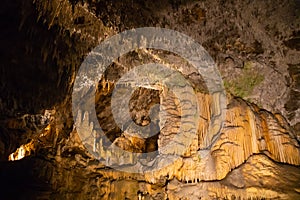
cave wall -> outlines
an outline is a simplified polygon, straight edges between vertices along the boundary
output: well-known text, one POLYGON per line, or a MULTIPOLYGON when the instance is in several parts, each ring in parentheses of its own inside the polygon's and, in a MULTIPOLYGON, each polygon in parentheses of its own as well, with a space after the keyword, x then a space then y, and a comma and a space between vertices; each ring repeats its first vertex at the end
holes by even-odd
MULTIPOLYGON (((4 0, 0 9, 1 44, 0 53, 1 60, 0 69, 0 161, 1 194, 3 198, 20 199, 143 199, 196 199, 203 198, 210 199, 219 198, 295 199, 300 197, 299 105, 300 100, 299 91, 299 1, 187 1, 167 1, 156 3, 149 1, 84 1, 52 0, 14 1, 4 0), (210 153, 199 151, 204 143, 202 139, 207 127, 207 120, 201 121, 198 137, 186 156, 166 168, 154 173, 132 174, 109 169, 94 159, 83 145, 76 131, 71 111, 71 96, 74 80, 81 63, 89 51, 106 38, 127 29, 145 26, 153 26, 173 29, 186 34, 202 44, 216 62, 221 73, 228 95, 226 122, 219 140, 215 142, 210 153), (26 158, 8 162, 9 155, 25 144, 26 158)), ((124 56, 111 66, 105 81, 117 80, 126 71, 125 66, 137 65, 142 62, 171 63, 178 67, 188 68, 175 56, 165 52, 140 50, 124 56)), ((209 119, 213 105, 211 101, 212 97, 205 93, 201 81, 189 77, 194 87, 200 87, 197 94, 203 110, 202 118, 209 119)), ((110 122, 108 101, 112 88, 99 88, 98 108, 105 110, 97 116, 99 121, 110 122)), ((138 143, 126 138, 115 124, 107 128, 112 140, 130 150, 138 143)), ((156 139, 161 146, 168 142, 171 129, 175 122, 171 122, 156 139)), ((141 102, 145 101, 155 92, 143 93, 141 102)), ((149 108, 136 108, 140 112, 149 108)), ((172 103, 168 103, 173 111, 172 103)))

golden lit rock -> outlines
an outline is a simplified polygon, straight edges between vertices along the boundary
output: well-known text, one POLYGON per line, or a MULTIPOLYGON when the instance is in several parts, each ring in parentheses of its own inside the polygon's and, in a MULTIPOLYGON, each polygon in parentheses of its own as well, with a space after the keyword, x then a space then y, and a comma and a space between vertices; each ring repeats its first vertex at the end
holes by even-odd
MULTIPOLYGON (((140 200, 157 199, 300 199, 300 150, 299 57, 299 16, 298 1, 277 0, 269 1, 181 1, 173 0, 160 2, 135 0, 130 1, 72 0, 34 0, 30 1, 4 0, 0 9, 1 45, 0 94, 0 199, 136 199, 140 200), (73 118, 71 109, 73 85, 82 62, 93 48, 105 39, 117 33, 138 27, 159 27, 175 30, 185 34, 203 46, 215 61, 227 93, 226 110, 220 106, 224 93, 219 91, 209 94, 207 84, 202 76, 192 65, 175 53, 159 49, 136 49, 115 59, 95 85, 96 92, 87 89, 86 93, 95 93, 95 99, 86 100, 93 103, 101 131, 86 109, 78 110, 77 120, 73 118), (180 79, 169 78, 178 82, 178 91, 182 92, 189 101, 180 102, 179 98, 161 82, 143 87, 138 84, 129 102, 130 119, 126 120, 143 127, 155 122, 146 134, 159 133, 148 138, 139 138, 126 123, 119 127, 112 114, 111 97, 119 79, 135 67, 151 63, 160 64, 177 71, 192 85, 190 92, 180 90, 187 84, 180 79), (154 118, 149 118, 154 106, 159 104, 160 113, 154 118), (193 98, 193 90, 196 94, 198 108, 193 98)), ((130 80, 119 87, 130 87, 136 80, 130 80)), ((138 38, 140 44, 147 42, 142 38, 138 38)))

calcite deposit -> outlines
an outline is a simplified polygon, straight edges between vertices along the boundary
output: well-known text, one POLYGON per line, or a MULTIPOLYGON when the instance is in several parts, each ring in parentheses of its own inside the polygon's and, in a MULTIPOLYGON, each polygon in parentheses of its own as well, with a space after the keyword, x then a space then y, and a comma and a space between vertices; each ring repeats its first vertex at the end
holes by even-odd
POLYGON ((298 0, 234 1, 215 0, 211 1, 173 0, 160 2, 136 0, 115 1, 93 0, 32 0, 26 1, 4 0, 0 9, 1 44, 0 53, 0 199, 158 199, 170 199, 300 199, 300 186, 299 65, 300 4, 298 0), (213 91, 207 84, 205 75, 198 72, 193 65, 176 53, 158 49, 141 48, 133 50, 115 59, 96 83, 86 78, 86 83, 96 86, 85 90, 76 97, 82 98, 94 94, 87 102, 94 103, 97 120, 93 121, 92 115, 87 108, 72 110, 79 101, 72 99, 73 87, 82 62, 98 44, 120 32, 141 27, 160 27, 178 31, 187 35, 203 46, 213 59, 222 79, 221 87, 213 91), (126 76, 139 66, 153 63, 163 66, 180 74, 175 81, 179 86, 177 92, 158 81, 147 85, 138 85, 143 76, 137 76, 132 80, 126 76), (112 101, 115 89, 122 95, 129 86, 135 88, 130 97, 121 98, 116 102, 112 101), (120 125, 113 114, 119 110, 124 124, 120 125), (135 127, 148 127, 143 131, 139 133, 135 127), (128 104, 128 114, 125 108, 128 104))

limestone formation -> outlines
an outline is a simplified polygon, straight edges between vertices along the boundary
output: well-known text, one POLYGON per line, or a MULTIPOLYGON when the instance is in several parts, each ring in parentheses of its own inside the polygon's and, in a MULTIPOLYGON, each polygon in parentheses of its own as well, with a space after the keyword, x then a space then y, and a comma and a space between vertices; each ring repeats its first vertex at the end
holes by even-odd
MULTIPOLYGON (((232 1, 212 0, 197 1, 191 0, 148 1, 140 0, 23 0, 3 0, 0 7, 0 44, 0 199, 149 199, 165 200, 190 199, 300 199, 300 177, 299 66, 300 61, 299 44, 300 23, 299 0, 232 1), (75 111, 76 116, 72 116, 72 104, 81 104, 72 98, 73 86, 81 64, 92 49, 107 38, 128 29, 151 26, 171 29, 186 34, 204 47, 214 60, 223 80, 214 85, 224 85, 225 93, 221 89, 211 91, 206 79, 207 75, 199 73, 193 65, 175 53, 157 49, 135 49, 115 59, 98 80, 84 79, 81 86, 86 89, 75 96, 80 99, 94 93, 96 98, 86 99, 88 104, 93 102, 98 121, 93 121, 87 107, 75 111), (169 74, 178 87, 167 87, 164 81, 149 78, 151 84, 139 84, 146 77, 138 76, 133 79, 123 78, 139 66, 152 63, 164 66, 179 73, 180 77, 169 74), (134 88, 132 95, 117 102, 121 105, 128 103, 128 113, 120 113, 124 123, 120 127, 113 115, 115 108, 111 101, 115 87, 125 92, 128 87, 134 88), (147 127, 144 132, 135 132, 137 127, 147 127), (151 137, 138 137, 144 134, 151 137)), ((140 37, 140 44, 148 42, 140 37)))

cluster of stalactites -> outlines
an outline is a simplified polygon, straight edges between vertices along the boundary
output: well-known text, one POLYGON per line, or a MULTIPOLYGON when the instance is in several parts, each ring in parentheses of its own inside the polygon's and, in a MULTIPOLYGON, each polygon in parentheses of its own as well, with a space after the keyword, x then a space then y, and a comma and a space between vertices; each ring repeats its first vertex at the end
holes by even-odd
MULTIPOLYGON (((240 99, 230 99, 222 129, 219 129, 219 135, 212 145, 210 149, 204 149, 205 145, 209 144, 215 133, 211 136, 206 135, 211 130, 209 122, 213 114, 218 114, 220 110, 213 101, 219 97, 205 94, 197 94, 200 105, 200 117, 198 133, 189 147, 187 147, 185 155, 172 164, 165 167, 146 174, 150 182, 156 182, 162 176, 175 177, 180 181, 193 183, 210 180, 218 180, 222 179, 233 169, 244 163, 251 155, 263 153, 275 161, 295 165, 300 165, 300 149, 295 137, 290 131, 288 125, 280 115, 274 115, 268 112, 261 110, 254 105, 250 105, 240 99)), ((87 138, 91 140, 86 142, 94 145, 93 149, 101 159, 105 160, 108 165, 119 164, 124 164, 135 165, 138 158, 129 153, 124 152, 124 150, 116 148, 103 148, 103 141, 98 139, 94 136, 92 124, 86 122, 87 138)), ((167 151, 160 151, 161 146, 166 144, 175 137, 180 125, 180 119, 175 117, 176 121, 168 121, 162 129, 158 139, 159 152, 162 156, 160 162, 164 162, 168 154, 172 155, 175 152, 167 151)), ((169 115, 180 116, 176 102, 172 97, 173 101, 166 101, 169 105, 164 105, 169 115)), ((84 119, 88 120, 87 113, 84 119)), ((151 167, 155 169, 156 165, 151 167)))
POLYGON ((201 94, 199 97, 202 103, 200 108, 202 116, 202 123, 199 123, 198 138, 199 136, 198 151, 191 153, 189 157, 183 158, 181 164, 174 165, 156 172, 153 175, 157 178, 168 175, 170 177, 175 176, 178 180, 189 183, 194 183, 202 181, 215 180, 221 180, 233 169, 244 163, 251 156, 255 154, 264 154, 274 161, 300 166, 300 150, 299 145, 295 137, 289 129, 288 125, 281 115, 274 115, 268 112, 261 110, 255 106, 247 104, 245 101, 238 99, 230 99, 224 124, 216 141, 209 150, 201 149, 205 143, 203 139, 208 132, 209 121, 212 109, 210 102, 212 98, 201 94))

